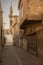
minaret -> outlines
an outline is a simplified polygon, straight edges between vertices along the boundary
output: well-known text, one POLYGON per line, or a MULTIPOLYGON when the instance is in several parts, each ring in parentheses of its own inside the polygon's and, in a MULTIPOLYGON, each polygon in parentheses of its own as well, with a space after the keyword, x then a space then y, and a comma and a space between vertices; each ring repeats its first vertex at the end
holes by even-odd
POLYGON ((12 21, 13 15, 13 10, 12 3, 10 7, 10 12, 9 16, 10 20, 10 25, 12 25, 12 21))
POLYGON ((12 4, 11 2, 10 11, 9 17, 10 19, 10 30, 12 34, 12 28, 13 16, 14 18, 13 13, 13 9, 12 4))
POLYGON ((11 3, 10 10, 10 14, 13 14, 13 8, 11 3))

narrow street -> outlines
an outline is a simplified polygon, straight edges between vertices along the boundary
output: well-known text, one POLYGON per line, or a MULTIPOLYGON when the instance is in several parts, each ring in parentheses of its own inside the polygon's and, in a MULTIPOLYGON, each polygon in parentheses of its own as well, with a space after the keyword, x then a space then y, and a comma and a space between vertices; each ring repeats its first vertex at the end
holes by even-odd
POLYGON ((43 65, 39 60, 39 59, 34 56, 29 54, 29 53, 23 51, 23 50, 12 45, 13 46, 9 45, 6 45, 4 48, 3 52, 2 63, 0 64, 5 65, 43 65))
POLYGON ((20 64, 17 59, 15 55, 15 52, 12 51, 11 46, 5 46, 3 56, 2 61, 2 65, 20 65, 20 64))
MULTIPOLYGON (((13 37, 9 35, 9 38, 7 34, 6 43, 6 44, 4 48, 3 48, 2 61, 1 65, 43 65, 39 59, 35 56, 32 55, 27 52, 26 52, 20 48, 17 47, 12 44, 12 45, 9 44, 13 42, 9 40, 9 39, 13 38, 13 37)), ((13 40, 14 39, 12 39, 12 40, 13 40)))
POLYGON ((0 65, 43 65, 43 0, 0 0, 0 65))

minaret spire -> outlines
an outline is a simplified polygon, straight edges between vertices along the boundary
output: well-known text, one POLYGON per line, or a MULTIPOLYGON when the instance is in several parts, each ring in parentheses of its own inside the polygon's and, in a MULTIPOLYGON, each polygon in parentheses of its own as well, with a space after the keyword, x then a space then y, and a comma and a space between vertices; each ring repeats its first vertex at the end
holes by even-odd
POLYGON ((12 0, 11 1, 10 12, 12 15, 13 13, 13 9, 12 4, 12 0))

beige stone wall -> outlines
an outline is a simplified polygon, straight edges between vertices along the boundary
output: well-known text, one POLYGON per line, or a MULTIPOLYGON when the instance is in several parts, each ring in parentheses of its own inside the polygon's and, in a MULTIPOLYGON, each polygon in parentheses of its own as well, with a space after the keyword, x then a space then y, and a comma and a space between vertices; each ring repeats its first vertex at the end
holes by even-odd
POLYGON ((43 3, 43 1, 38 0, 34 1, 36 0, 31 0, 29 1, 28 10, 28 19, 33 19, 31 18, 36 19, 42 19, 43 7, 42 1, 43 3))
MULTIPOLYGON (((27 18, 28 20, 40 20, 40 19, 42 20, 43 19, 43 0, 21 0, 20 6, 19 6, 19 13, 21 15, 22 10, 21 10, 21 5, 23 7, 23 16, 22 17, 20 16, 20 23, 21 23, 20 26, 24 21, 27 18), (25 4, 24 4, 25 3, 25 4)), ((43 31, 42 31, 43 29, 42 29, 43 27, 42 27, 42 23, 37 23, 35 24, 34 23, 30 25, 29 25, 25 28, 25 33, 30 33, 31 30, 30 30, 32 28, 32 31, 35 31, 37 36, 37 44, 38 44, 38 49, 37 50, 38 51, 38 55, 40 59, 43 60, 43 31)), ((23 39, 21 39, 21 46, 23 47, 23 49, 26 49, 27 46, 26 44, 28 44, 28 49, 29 49, 29 44, 31 44, 31 43, 36 43, 36 39, 35 38, 36 36, 31 36, 29 37, 28 35, 26 40, 24 38, 23 39), (27 42, 24 42, 24 40, 26 41, 27 40, 27 42), (24 43, 26 43, 24 44, 24 43), (33 38, 34 38, 34 39, 33 38)), ((34 44, 33 44, 34 45, 34 44)), ((35 46, 36 46, 36 45, 35 46)))
POLYGON ((38 49, 38 54, 39 58, 43 63, 43 27, 41 30, 37 31, 37 37, 38 49))
POLYGON ((19 8, 18 7, 19 11, 20 21, 20 25, 21 25, 27 16, 28 12, 28 11, 27 7, 28 9, 27 5, 27 0, 21 0, 21 2, 19 8), (23 7, 23 11, 22 9, 23 7), (24 5, 24 3, 25 3, 25 4, 24 5))
POLYGON ((33 14, 37 14, 36 15, 41 13, 43 9, 42 10, 43 7, 42 6, 43 4, 41 4, 43 1, 39 0, 30 0, 29 3, 29 13, 33 14))
POLYGON ((0 58, 2 54, 2 52, 1 51, 3 46, 2 46, 4 43, 4 37, 3 26, 3 15, 1 3, 0 1, 0 58))
POLYGON ((14 15, 15 21, 16 24, 11 28, 13 28, 14 36, 14 44, 17 46, 19 46, 19 29, 20 31, 19 26, 19 16, 17 16, 15 17, 14 15))
MULTIPOLYGON (((33 36, 31 35, 27 35, 28 32, 28 34, 32 32, 30 31, 29 30, 30 27, 28 25, 25 31, 27 32, 25 32, 27 36, 25 37, 27 41, 27 46, 28 44, 27 49, 29 52, 29 45, 33 45, 33 49, 36 45, 36 41, 37 43, 37 49, 38 57, 43 63, 43 24, 39 23, 35 24, 34 25, 33 23, 32 28, 36 33, 35 37, 33 34, 33 36)), ((31 50, 33 54, 34 54, 32 50, 31 50)), ((25 45, 25 44, 24 43, 24 45, 25 45)), ((25 48, 25 47, 24 46, 24 48, 25 48)))
POLYGON ((23 43, 22 47, 26 52, 27 50, 27 41, 24 37, 22 40, 22 45, 23 43))
POLYGON ((4 33, 5 34, 6 34, 10 33, 10 29, 3 29, 4 33))
MULTIPOLYGON (((2 38, 3 38, 3 15, 2 15, 2 12, 0 12, 0 34, 2 34, 2 38)), ((1 37, 1 35, 0 36, 1 37)), ((1 38, 0 39, 1 39, 1 38)))
POLYGON ((27 18, 31 20, 33 19, 34 20, 38 19, 36 20, 41 19, 42 19, 43 9, 43 1, 41 0, 28 0, 30 1, 26 0, 21 0, 21 2, 18 9, 19 9, 19 13, 21 21, 21 25, 26 18, 27 18), (23 6, 23 16, 21 18, 22 9, 21 11, 22 8, 23 6), (25 3, 25 4, 24 5, 24 3, 25 3))

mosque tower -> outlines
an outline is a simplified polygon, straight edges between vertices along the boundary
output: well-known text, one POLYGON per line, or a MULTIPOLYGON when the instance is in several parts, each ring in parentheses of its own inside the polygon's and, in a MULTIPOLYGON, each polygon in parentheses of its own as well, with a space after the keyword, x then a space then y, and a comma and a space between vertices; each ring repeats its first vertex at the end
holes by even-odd
POLYGON ((12 24, 14 16, 13 15, 13 9, 12 4, 11 2, 10 11, 9 17, 10 19, 10 31, 12 34, 12 24))

